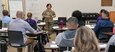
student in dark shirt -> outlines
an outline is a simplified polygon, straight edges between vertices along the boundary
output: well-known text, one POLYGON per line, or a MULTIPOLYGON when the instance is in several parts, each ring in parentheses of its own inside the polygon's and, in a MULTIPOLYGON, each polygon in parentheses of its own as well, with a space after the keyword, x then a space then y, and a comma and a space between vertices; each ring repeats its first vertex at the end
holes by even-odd
POLYGON ((26 20, 30 25, 30 26, 36 30, 37 30, 37 25, 36 21, 32 19, 32 13, 30 12, 28 12, 27 15, 28 18, 26 20))
POLYGON ((97 21, 102 19, 102 12, 106 9, 101 9, 100 11, 100 15, 97 19, 97 21))
POLYGON ((102 13, 102 19, 98 21, 97 21, 96 25, 94 29, 94 33, 95 32, 98 39, 102 41, 104 39, 105 41, 105 38, 108 39, 107 37, 109 36, 101 34, 102 32, 100 30, 105 27, 114 27, 113 23, 112 22, 111 20, 110 22, 109 16, 109 12, 106 10, 105 9, 102 13))
POLYGON ((85 26, 85 24, 82 18, 82 12, 78 10, 76 10, 72 13, 72 17, 76 17, 78 20, 79 28, 81 26, 85 26))

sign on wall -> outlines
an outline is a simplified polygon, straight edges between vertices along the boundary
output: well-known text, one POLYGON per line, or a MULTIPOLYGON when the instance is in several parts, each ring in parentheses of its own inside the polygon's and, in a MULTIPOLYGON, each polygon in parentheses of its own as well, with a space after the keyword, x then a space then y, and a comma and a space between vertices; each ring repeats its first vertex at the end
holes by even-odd
POLYGON ((101 0, 101 6, 112 6, 112 0, 101 0))

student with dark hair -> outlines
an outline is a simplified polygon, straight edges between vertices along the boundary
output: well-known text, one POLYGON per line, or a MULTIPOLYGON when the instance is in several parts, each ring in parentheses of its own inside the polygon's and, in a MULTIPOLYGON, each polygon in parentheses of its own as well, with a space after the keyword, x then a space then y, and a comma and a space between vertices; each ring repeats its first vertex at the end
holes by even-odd
POLYGON ((2 21, 3 27, 8 27, 9 22, 12 20, 9 16, 9 12, 7 10, 3 10, 2 12, 3 16, 2 21))
POLYGON ((52 32, 53 22, 53 18, 57 16, 56 15, 55 13, 52 9, 51 10, 52 6, 49 2, 46 6, 48 8, 42 13, 43 19, 46 24, 44 28, 45 31, 48 31, 49 36, 52 32))
POLYGON ((81 11, 77 10, 76 10, 72 13, 72 17, 76 17, 78 20, 79 27, 82 26, 86 25, 85 24, 82 18, 82 14, 81 11))
POLYGON ((102 12, 106 10, 105 9, 101 9, 100 11, 100 15, 97 19, 97 21, 102 19, 102 12))
POLYGON ((105 9, 102 13, 102 19, 98 21, 97 22, 95 27, 94 30, 98 39, 102 42, 108 42, 109 38, 109 36, 107 35, 103 35, 101 31, 102 28, 109 27, 114 27, 113 23, 112 22, 111 20, 110 22, 109 16, 109 12, 106 10, 105 9))

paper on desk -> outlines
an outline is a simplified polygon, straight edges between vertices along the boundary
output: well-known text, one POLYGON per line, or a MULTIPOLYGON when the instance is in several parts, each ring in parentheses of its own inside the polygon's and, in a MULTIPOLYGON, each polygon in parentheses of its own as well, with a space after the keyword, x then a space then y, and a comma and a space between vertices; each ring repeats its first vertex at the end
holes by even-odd
POLYGON ((50 42, 53 44, 50 44, 50 47, 53 48, 58 48, 58 47, 55 42, 55 41, 50 42))
POLYGON ((93 29, 94 27, 94 25, 85 25, 85 26, 90 28, 93 29))
POLYGON ((57 48, 59 47, 55 44, 50 45, 51 48, 57 48))
POLYGON ((0 31, 7 31, 9 29, 7 28, 4 28, 0 29, 0 31))
POLYGON ((99 47, 102 48, 106 48, 107 44, 100 44, 99 47))
POLYGON ((20 44, 15 44, 13 43, 10 45, 15 46, 20 46, 20 44))
POLYGON ((53 29, 55 29, 59 28, 59 26, 53 26, 53 29))

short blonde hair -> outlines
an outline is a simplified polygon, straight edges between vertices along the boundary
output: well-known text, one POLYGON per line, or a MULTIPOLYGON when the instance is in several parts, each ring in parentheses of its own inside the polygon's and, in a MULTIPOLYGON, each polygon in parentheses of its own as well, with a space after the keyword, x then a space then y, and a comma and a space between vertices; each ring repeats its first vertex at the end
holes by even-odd
POLYGON ((78 28, 76 33, 75 36, 74 42, 75 48, 76 48, 78 52, 90 52, 92 50, 99 51, 98 42, 98 41, 95 35, 94 31, 87 27, 83 26, 78 28))

